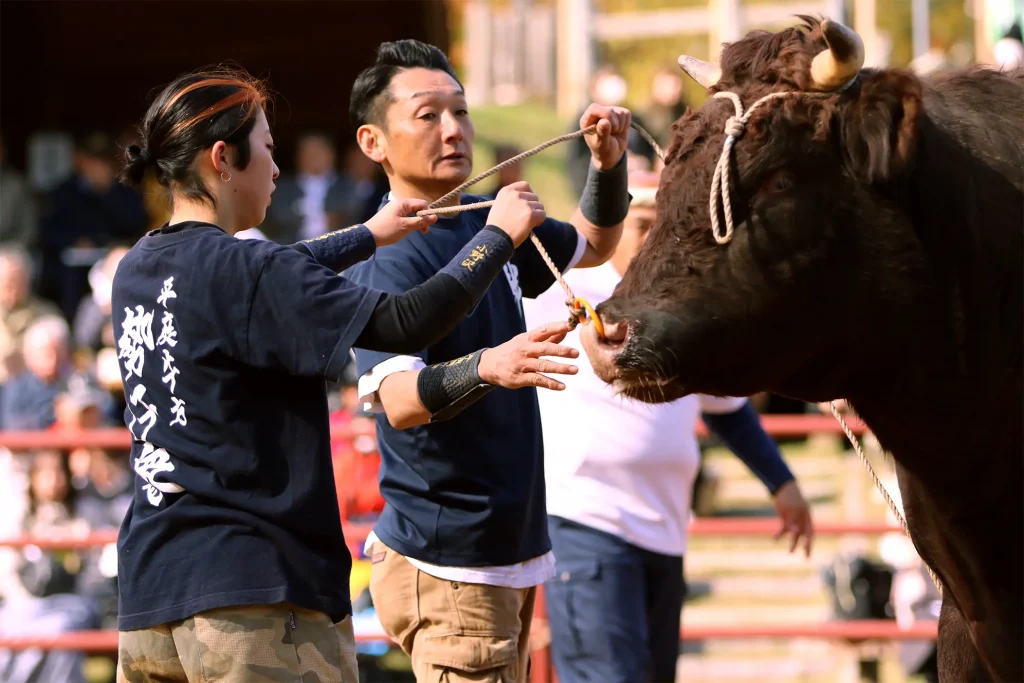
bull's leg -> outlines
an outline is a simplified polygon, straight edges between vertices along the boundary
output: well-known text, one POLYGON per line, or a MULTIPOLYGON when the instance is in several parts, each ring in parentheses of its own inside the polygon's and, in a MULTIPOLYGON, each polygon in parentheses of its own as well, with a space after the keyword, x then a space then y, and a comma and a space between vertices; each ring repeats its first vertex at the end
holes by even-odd
POLYGON ((942 602, 939 620, 937 647, 937 658, 939 679, 940 683, 990 683, 994 680, 988 673, 972 640, 968 623, 951 599, 947 597, 942 602))

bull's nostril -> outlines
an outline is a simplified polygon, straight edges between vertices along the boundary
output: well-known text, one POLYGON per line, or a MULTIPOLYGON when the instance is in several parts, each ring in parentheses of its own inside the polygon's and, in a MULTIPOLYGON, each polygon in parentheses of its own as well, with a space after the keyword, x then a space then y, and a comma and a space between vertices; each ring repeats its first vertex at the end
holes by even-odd
POLYGON ((628 326, 625 321, 618 321, 610 322, 604 319, 604 341, 609 344, 614 345, 621 345, 626 339, 628 332, 628 326))

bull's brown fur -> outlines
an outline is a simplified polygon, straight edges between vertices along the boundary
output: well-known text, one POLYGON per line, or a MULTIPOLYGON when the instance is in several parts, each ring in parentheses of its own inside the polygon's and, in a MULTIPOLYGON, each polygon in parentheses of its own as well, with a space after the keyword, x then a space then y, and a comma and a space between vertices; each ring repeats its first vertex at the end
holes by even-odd
MULTIPOLYGON (((631 336, 616 361, 619 379, 671 379, 659 388, 665 400, 691 391, 732 396, 771 391, 814 402, 847 397, 894 457, 908 522, 918 551, 943 580, 945 596, 940 624, 941 680, 1024 680, 1024 491, 1024 93, 1024 74, 972 68, 924 79, 904 70, 864 70, 847 90, 825 98, 794 95, 759 108, 735 148, 733 207, 736 231, 729 245, 717 245, 711 234, 708 201, 713 171, 722 149, 724 122, 734 112, 730 101, 716 98, 676 122, 658 195, 658 223, 612 298, 598 309, 603 317, 630 321, 631 336)), ((807 17, 802 25, 773 34, 757 31, 723 50, 721 79, 711 90, 737 93, 747 107, 768 92, 808 90, 810 60, 825 47, 818 21, 807 17)))

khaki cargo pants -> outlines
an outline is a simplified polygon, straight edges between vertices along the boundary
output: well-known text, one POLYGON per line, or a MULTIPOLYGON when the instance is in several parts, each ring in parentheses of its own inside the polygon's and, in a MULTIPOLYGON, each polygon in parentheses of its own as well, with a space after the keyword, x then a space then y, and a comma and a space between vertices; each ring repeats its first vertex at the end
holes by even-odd
POLYGON ((358 683, 355 641, 351 615, 335 625, 326 614, 283 604, 214 609, 184 620, 151 628, 120 632, 116 683, 358 683))
POLYGON ((529 662, 529 634, 537 588, 517 589, 449 581, 436 578, 415 568, 405 557, 377 541, 371 548, 372 563, 370 590, 376 612, 385 631, 411 659, 417 683, 527 683, 529 662))

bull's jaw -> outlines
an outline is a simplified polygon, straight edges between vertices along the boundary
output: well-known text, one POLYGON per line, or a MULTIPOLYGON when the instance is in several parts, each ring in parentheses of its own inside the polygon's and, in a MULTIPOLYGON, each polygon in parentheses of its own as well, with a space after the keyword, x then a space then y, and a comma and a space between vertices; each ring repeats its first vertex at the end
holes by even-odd
POLYGON ((603 338, 599 336, 593 325, 587 325, 580 330, 581 343, 597 377, 614 388, 618 394, 631 399, 653 404, 673 401, 690 393, 676 384, 675 378, 660 377, 651 373, 638 370, 623 368, 619 361, 628 341, 626 334, 603 338))

